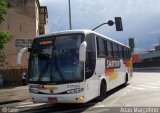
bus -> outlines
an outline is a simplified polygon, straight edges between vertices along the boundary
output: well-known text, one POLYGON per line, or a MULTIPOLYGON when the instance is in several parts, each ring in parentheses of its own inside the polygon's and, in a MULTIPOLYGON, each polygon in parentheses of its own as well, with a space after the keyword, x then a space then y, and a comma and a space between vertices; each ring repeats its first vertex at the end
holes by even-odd
POLYGON ((32 47, 30 51, 28 74, 29 92, 33 102, 38 103, 85 103, 93 99, 97 98, 97 100, 101 101, 105 98, 106 92, 118 86, 122 85, 126 85, 132 76, 132 67, 131 52, 129 47, 121 43, 110 38, 93 31, 89 30, 70 30, 66 31, 58 32, 47 34, 41 35, 35 38, 33 42, 32 47))

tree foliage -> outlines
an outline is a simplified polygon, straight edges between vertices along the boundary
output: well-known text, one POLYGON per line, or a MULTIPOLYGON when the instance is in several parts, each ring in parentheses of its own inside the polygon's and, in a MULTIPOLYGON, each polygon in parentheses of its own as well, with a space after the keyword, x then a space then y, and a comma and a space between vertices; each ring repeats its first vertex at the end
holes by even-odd
POLYGON ((6 15, 7 11, 7 4, 6 0, 0 0, 0 22, 1 24, 4 20, 4 16, 6 15))
MULTIPOLYGON (((2 50, 3 49, 5 44, 11 39, 11 34, 8 32, 4 31, 0 31, 0 50, 2 50)), ((6 0, 0 0, 0 24, 4 21, 5 17, 4 16, 6 15, 7 11, 7 4, 6 0)))
MULTIPOLYGON (((11 39, 11 34, 9 32, 5 31, 0 31, 0 50, 2 50, 3 49, 5 44, 11 39)), ((5 19, 4 16, 6 15, 7 11, 7 4, 6 0, 0 0, 0 25, 4 20, 5 19)))
POLYGON ((5 45, 11 38, 11 37, 10 33, 5 31, 1 31, 0 34, 0 49, 1 51, 4 47, 4 43, 5 45))
MULTIPOLYGON (((0 31, 0 63, 6 62, 5 61, 5 55, 3 51, 3 49, 5 45, 11 38, 11 34, 9 32, 5 31, 0 31)), ((0 24, 5 20, 5 16, 7 12, 7 4, 6 0, 0 0, 0 24)))

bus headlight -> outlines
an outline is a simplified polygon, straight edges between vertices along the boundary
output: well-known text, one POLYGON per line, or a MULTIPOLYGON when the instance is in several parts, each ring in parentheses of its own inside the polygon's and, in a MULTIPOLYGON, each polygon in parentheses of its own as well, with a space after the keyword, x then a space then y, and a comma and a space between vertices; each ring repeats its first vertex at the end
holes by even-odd
POLYGON ((33 89, 29 89, 29 92, 32 93, 38 94, 40 92, 37 90, 33 89))
POLYGON ((85 89, 83 88, 75 88, 77 89, 72 89, 67 91, 68 94, 80 93, 81 92, 85 89))

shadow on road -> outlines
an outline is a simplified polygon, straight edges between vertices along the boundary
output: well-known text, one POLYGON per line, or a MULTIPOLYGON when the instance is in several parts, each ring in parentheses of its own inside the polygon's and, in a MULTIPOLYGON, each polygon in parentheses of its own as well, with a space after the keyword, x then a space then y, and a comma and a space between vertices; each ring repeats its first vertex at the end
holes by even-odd
POLYGON ((121 85, 107 92, 106 98, 110 96, 120 90, 128 86, 130 84, 127 84, 127 86, 121 85))

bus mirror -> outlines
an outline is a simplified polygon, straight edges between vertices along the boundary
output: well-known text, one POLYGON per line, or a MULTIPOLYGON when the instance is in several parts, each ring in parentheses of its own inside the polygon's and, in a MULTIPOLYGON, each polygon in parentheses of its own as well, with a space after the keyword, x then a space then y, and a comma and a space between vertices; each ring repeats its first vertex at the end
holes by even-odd
POLYGON ((30 48, 28 48, 28 52, 31 52, 32 49, 30 48))
POLYGON ((79 51, 79 61, 86 61, 86 49, 87 45, 86 41, 85 41, 81 43, 79 51))
POLYGON ((21 61, 23 53, 27 51, 27 47, 25 48, 23 48, 18 52, 17 57, 17 64, 19 64, 20 66, 21 62, 21 61))

